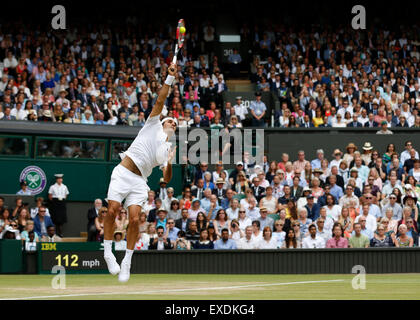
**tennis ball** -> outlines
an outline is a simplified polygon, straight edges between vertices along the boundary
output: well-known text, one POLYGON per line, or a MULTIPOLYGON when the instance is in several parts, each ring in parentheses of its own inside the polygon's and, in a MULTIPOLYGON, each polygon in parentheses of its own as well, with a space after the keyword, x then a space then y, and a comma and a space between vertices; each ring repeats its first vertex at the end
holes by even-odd
POLYGON ((183 34, 186 32, 186 28, 184 27, 180 27, 180 33, 183 34))

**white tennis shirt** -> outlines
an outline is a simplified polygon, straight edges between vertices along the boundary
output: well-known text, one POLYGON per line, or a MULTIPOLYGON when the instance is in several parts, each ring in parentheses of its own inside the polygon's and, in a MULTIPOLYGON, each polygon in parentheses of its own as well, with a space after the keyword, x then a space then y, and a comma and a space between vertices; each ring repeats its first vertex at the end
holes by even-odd
POLYGON ((151 174, 154 167, 158 166, 163 167, 167 166, 168 153, 172 145, 171 143, 166 141, 167 137, 166 133, 163 131, 163 127, 159 120, 159 115, 153 117, 149 117, 143 127, 139 132, 137 136, 128 149, 128 150, 120 154, 121 159, 128 155, 136 165, 142 174, 143 178, 147 180, 147 177, 151 174))

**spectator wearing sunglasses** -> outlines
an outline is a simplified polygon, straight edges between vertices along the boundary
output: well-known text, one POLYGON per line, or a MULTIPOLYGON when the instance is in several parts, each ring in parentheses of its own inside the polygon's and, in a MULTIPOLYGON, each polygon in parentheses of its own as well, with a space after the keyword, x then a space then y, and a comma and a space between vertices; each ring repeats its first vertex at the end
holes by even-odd
POLYGON ((382 207, 382 216, 384 217, 386 216, 386 212, 388 209, 392 209, 393 213, 392 219, 397 220, 401 220, 402 218, 402 209, 401 205, 397 203, 397 196, 393 193, 389 195, 388 199, 388 203, 382 207))
MULTIPOLYGON (((419 236, 418 232, 416 232, 414 221, 412 218, 408 218, 405 220, 406 230, 407 228, 406 233, 407 236, 412 238, 414 246, 418 247, 419 243, 419 236)), ((398 227, 398 232, 396 236, 399 237, 400 237, 401 233, 399 228, 398 227)))
POLYGON ((38 236, 42 238, 42 236, 47 235, 47 228, 50 226, 54 226, 54 225, 50 217, 46 215, 46 209, 44 206, 40 206, 38 210, 38 214, 35 216, 34 221, 35 228, 34 229, 38 236))

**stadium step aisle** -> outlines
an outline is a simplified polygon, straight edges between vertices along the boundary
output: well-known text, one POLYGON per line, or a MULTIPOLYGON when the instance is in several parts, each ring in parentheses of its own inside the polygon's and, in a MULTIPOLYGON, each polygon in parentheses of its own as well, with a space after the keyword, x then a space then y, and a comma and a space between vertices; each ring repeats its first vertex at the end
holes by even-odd
POLYGON ((62 242, 86 242, 87 240, 87 238, 85 237, 64 237, 63 239, 62 237, 62 242))
POLYGON ((245 92, 254 91, 254 86, 251 82, 250 80, 226 80, 226 84, 229 89, 229 91, 234 92, 245 92))

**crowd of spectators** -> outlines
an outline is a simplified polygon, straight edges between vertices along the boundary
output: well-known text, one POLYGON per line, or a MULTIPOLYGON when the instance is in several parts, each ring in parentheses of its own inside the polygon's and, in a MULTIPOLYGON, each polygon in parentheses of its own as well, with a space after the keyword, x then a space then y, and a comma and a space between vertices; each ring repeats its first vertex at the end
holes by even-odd
POLYGON ((255 55, 250 71, 252 80, 260 91, 272 92, 279 99, 281 106, 275 113, 275 127, 378 127, 385 121, 388 127, 420 127, 419 113, 420 109, 420 31, 418 26, 392 31, 384 27, 372 28, 364 32, 353 30, 350 26, 334 29, 327 26, 320 27, 304 32, 298 26, 290 27, 270 24, 263 27, 256 25, 252 27, 246 24, 241 29, 241 38, 252 45, 252 51, 255 55))
MULTIPOLYGON (((42 32, 35 28, 14 28, 9 32, 0 32, 0 120, 77 123, 85 124, 142 126, 150 113, 161 86, 167 75, 167 69, 173 57, 175 44, 174 38, 175 29, 168 25, 156 33, 137 32, 138 22, 129 20, 125 29, 114 33, 112 24, 96 26, 90 29, 70 29, 64 33, 56 32, 42 32)), ((166 102, 168 113, 187 125, 192 125, 198 116, 202 126, 207 126, 216 118, 221 118, 222 94, 227 88, 217 56, 211 54, 216 35, 214 26, 208 23, 201 25, 190 25, 184 45, 179 54, 177 82, 166 102)))
MULTIPOLYGON (((30 251, 36 251, 36 243, 41 242, 59 242, 63 239, 57 235, 55 226, 53 222, 48 208, 45 204, 44 200, 41 196, 36 199, 36 205, 32 208, 30 208, 28 203, 23 202, 22 197, 18 196, 13 207, 9 209, 5 204, 5 199, 0 196, 0 239, 10 239, 21 240, 23 250, 30 251)), ((20 195, 29 195, 26 183, 22 181, 21 188, 17 194, 20 195)))
MULTIPOLYGON (((387 145, 386 150, 378 151, 369 141, 359 147, 350 142, 344 151, 337 149, 330 155, 325 155, 322 149, 317 150, 317 159, 307 160, 303 150, 298 152, 295 162, 285 152, 279 161, 269 161, 265 156, 263 165, 251 165, 246 159, 237 163, 235 168, 229 172, 219 163, 210 171, 207 163, 202 163, 198 166, 187 165, 182 173, 192 182, 186 185, 181 194, 174 194, 174 190, 161 179, 159 189, 150 191, 140 217, 139 237, 135 250, 172 249, 258 249, 315 248, 413 247, 419 245, 418 234, 419 227, 420 165, 419 155, 412 142, 407 140, 404 146, 387 145)), ((89 241, 103 241, 103 220, 108 210, 98 198, 93 209, 89 209, 89 241)), ((126 208, 122 207, 116 220, 115 242, 118 249, 124 250, 126 245, 124 238, 128 222, 126 208)))
MULTIPOLYGON (((383 133, 391 133, 390 127, 420 127, 420 108, 419 29, 407 30, 403 28, 394 33, 382 28, 361 32, 350 29, 330 30, 326 27, 306 31, 280 25, 267 25, 261 28, 244 25, 240 28, 241 40, 250 46, 253 58, 249 72, 250 79, 256 85, 258 93, 271 92, 280 100, 280 109, 273 111, 274 127, 384 127, 383 133)), ((126 30, 113 31, 112 25, 102 25, 80 30, 70 29, 64 33, 38 31, 35 27, 26 31, 15 27, 14 32, 0 32, 0 119, 109 125, 143 126, 157 97, 160 88, 167 75, 167 68, 173 56, 175 30, 168 25, 157 32, 137 32, 138 23, 128 19, 126 30)), ((216 29, 209 21, 190 26, 185 45, 179 54, 177 80, 166 101, 167 113, 178 120, 180 126, 195 127, 211 127, 271 126, 272 107, 257 99, 249 106, 244 106, 241 100, 231 103, 223 100, 223 92, 228 90, 222 65, 215 53, 216 29)), ((236 70, 242 58, 236 49, 229 59, 236 70)))

